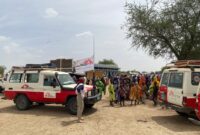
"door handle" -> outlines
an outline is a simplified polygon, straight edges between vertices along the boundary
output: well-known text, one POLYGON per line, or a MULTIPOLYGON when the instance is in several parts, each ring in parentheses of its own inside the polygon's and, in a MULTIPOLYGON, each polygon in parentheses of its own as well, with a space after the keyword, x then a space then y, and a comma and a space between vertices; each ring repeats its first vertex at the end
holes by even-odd
POLYGON ((192 95, 195 97, 198 95, 194 94, 192 95))
POLYGON ((9 90, 13 90, 13 88, 9 88, 9 90))

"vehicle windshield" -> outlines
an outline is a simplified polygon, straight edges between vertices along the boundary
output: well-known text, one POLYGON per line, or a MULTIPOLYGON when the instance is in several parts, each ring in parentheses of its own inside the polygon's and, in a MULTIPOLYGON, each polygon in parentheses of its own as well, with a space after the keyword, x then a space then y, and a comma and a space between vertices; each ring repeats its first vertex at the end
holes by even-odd
POLYGON ((59 74, 58 77, 59 82, 60 80, 61 85, 64 85, 75 84, 74 80, 72 78, 69 74, 59 74))

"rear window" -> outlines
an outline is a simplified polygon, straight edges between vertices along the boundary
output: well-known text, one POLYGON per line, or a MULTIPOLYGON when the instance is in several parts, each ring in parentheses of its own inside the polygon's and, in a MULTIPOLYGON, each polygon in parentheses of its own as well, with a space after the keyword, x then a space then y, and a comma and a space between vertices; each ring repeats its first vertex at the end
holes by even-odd
POLYGON ((25 77, 25 82, 28 83, 38 83, 39 79, 39 74, 37 73, 27 73, 25 77))
POLYGON ((183 86, 183 73, 171 73, 169 83, 169 85, 167 86, 177 88, 182 88, 183 86))
POLYGON ((200 80, 200 72, 192 72, 191 79, 192 86, 193 85, 198 85, 200 80))
POLYGON ((167 86, 168 85, 169 77, 170 77, 170 73, 164 73, 162 77, 161 86, 163 85, 167 86))
POLYGON ((10 83, 20 83, 22 78, 22 75, 24 74, 20 73, 13 73, 10 78, 10 83))

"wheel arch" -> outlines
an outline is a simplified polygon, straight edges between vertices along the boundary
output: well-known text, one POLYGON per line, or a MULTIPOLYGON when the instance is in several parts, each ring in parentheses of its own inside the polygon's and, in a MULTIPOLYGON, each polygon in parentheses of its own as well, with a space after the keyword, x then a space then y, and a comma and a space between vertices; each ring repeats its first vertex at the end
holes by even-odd
POLYGON ((69 95, 71 96, 67 96, 65 101, 65 105, 67 105, 68 101, 72 98, 76 98, 76 95, 69 95))
POLYGON ((16 103, 16 98, 21 95, 27 96, 26 97, 30 102, 30 99, 26 93, 21 92, 17 92, 15 95, 14 99, 14 103, 16 103))

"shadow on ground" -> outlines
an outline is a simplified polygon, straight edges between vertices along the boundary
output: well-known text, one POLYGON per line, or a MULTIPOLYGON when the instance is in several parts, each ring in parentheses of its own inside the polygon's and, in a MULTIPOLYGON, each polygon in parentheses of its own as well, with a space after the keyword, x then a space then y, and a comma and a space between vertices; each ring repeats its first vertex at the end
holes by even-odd
MULTIPOLYGON (((52 105, 39 106, 35 105, 30 108, 29 110, 21 111, 17 110, 17 108, 13 105, 14 106, 9 106, 1 108, 0 109, 0 114, 3 113, 7 113, 21 115, 29 115, 42 116, 46 116, 63 117, 76 117, 76 115, 73 115, 69 114, 64 106, 52 105)), ((91 115, 97 111, 97 109, 95 108, 87 108, 89 109, 85 109, 83 115, 87 116, 90 115, 91 115)))
POLYGON ((69 121, 63 121, 62 120, 61 125, 65 127, 65 126, 69 126, 75 124, 77 124, 77 120, 73 120, 69 121))
POLYGON ((172 131, 177 132, 181 132, 196 131, 200 131, 200 127, 195 125, 191 122, 189 121, 187 117, 183 117, 178 115, 173 115, 171 116, 156 116, 152 117, 152 121, 153 120, 159 124, 160 125, 172 131))

